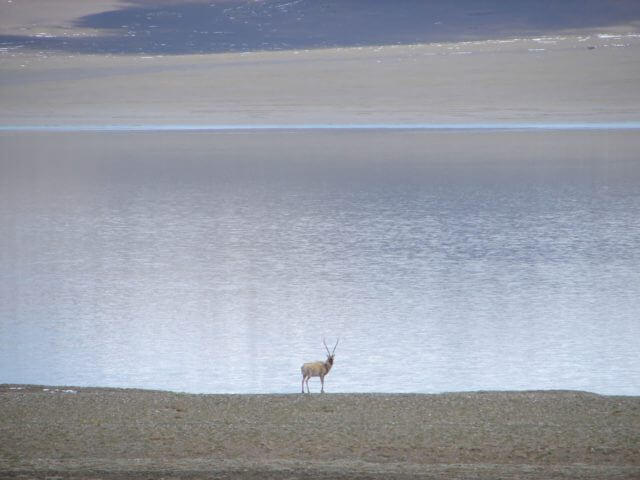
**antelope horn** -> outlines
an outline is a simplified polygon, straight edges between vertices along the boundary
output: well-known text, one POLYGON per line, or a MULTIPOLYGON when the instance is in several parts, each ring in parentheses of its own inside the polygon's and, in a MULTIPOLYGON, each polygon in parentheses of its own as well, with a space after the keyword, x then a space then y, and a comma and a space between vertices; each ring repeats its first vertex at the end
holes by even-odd
POLYGON ((339 338, 338 338, 331 354, 332 355, 334 354, 339 341, 339 338))
POLYGON ((326 342, 324 338, 323 339, 323 343, 328 354, 331 355, 331 353, 327 345, 326 346, 326 342))

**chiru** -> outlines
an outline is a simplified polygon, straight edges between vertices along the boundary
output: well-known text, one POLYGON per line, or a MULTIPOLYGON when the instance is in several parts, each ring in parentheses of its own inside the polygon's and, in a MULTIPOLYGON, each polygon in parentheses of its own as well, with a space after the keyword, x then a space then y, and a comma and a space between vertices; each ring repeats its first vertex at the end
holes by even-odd
POLYGON ((323 338, 323 342, 328 354, 327 358, 325 362, 320 361, 305 363, 301 366, 302 377, 302 393, 305 393, 304 388, 306 381, 307 393, 310 393, 308 381, 312 377, 320 377, 321 385, 321 393, 324 393, 324 378, 330 371, 333 365, 335 355, 335 351, 339 341, 338 339, 332 351, 330 351, 323 338))

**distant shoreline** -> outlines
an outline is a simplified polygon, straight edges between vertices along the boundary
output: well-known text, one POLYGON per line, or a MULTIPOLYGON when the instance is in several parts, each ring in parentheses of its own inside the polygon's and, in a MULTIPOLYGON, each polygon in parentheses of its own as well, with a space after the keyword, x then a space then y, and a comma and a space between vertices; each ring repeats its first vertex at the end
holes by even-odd
POLYGON ((0 445, 0 478, 57 476, 76 478, 246 478, 288 479, 411 478, 509 478, 546 479, 550 478, 629 479, 640 477, 640 397, 605 396, 575 391, 490 392, 432 394, 366 394, 206 395, 138 390, 20 385, 0 385, 0 427, 4 440, 0 445))
POLYGON ((339 123, 307 123, 285 124, 123 124, 87 125, 0 125, 0 132, 114 132, 129 131, 133 132, 142 131, 211 131, 296 130, 416 130, 439 131, 443 130, 498 131, 540 131, 549 130, 553 131, 616 130, 640 130, 640 122, 544 123, 428 123, 351 123, 347 124, 339 123))

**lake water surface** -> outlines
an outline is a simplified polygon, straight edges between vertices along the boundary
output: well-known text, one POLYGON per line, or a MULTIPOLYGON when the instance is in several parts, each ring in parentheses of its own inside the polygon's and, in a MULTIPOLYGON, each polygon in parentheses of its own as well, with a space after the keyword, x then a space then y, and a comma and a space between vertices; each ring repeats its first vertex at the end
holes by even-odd
POLYGON ((339 336, 335 367, 326 380, 327 392, 429 392, 507 389, 577 389, 612 394, 640 394, 640 137, 637 132, 528 132, 323 131, 231 132, 0 132, 0 382, 135 387, 200 392, 298 392, 301 362, 324 358, 323 337, 331 346, 339 336))

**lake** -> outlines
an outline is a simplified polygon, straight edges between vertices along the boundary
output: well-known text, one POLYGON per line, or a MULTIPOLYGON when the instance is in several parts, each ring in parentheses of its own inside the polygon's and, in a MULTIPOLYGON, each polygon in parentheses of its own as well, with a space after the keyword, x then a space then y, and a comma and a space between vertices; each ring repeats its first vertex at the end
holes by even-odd
MULTIPOLYGON (((432 392, 482 390, 575 389, 607 394, 640 395, 640 136, 637 131, 312 131, 0 132, 0 383, 133 387, 209 393, 284 393, 300 391, 300 364, 325 358, 323 339, 331 346, 339 339, 334 367, 324 383, 327 392, 432 392)), ((319 391, 319 380, 311 380, 311 391, 319 391)))

